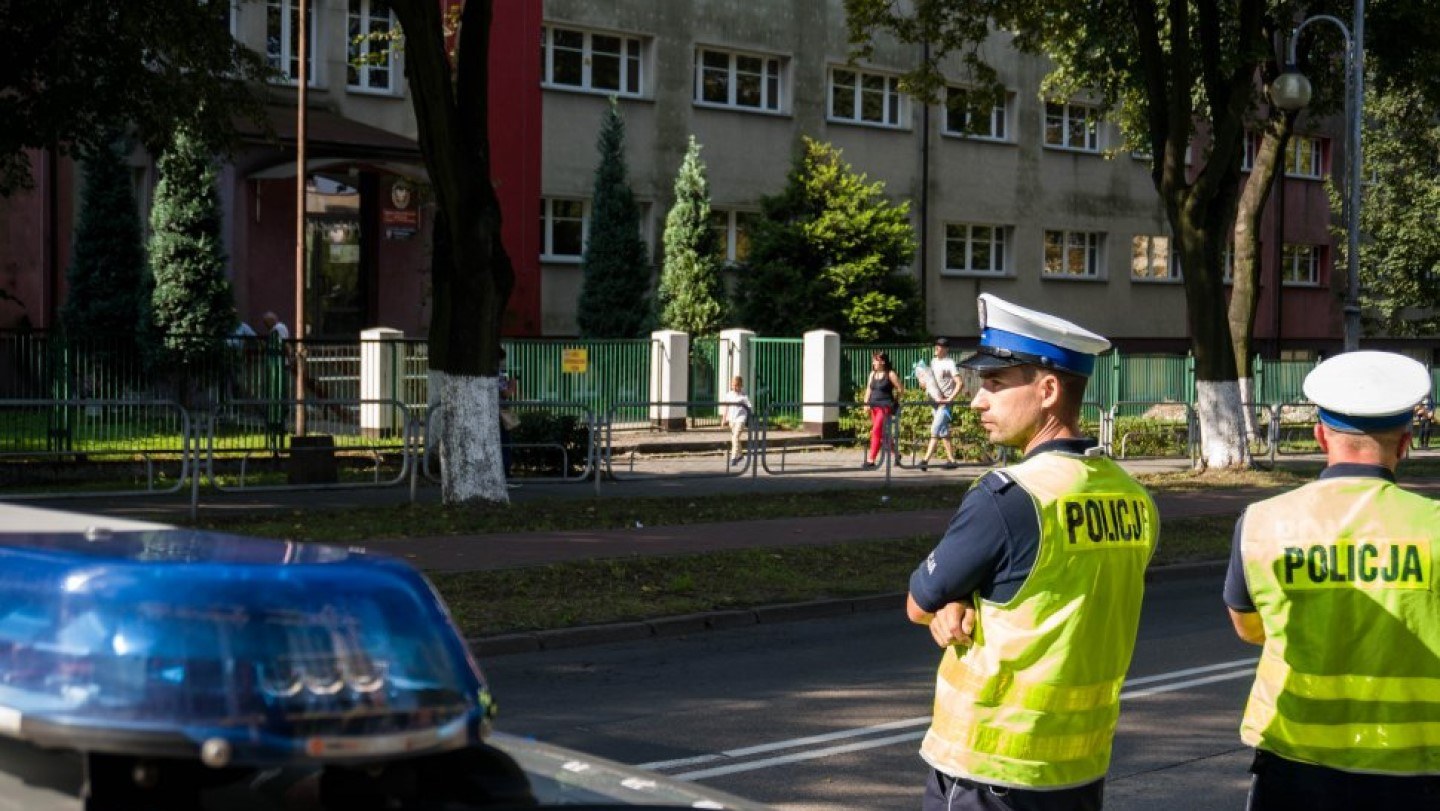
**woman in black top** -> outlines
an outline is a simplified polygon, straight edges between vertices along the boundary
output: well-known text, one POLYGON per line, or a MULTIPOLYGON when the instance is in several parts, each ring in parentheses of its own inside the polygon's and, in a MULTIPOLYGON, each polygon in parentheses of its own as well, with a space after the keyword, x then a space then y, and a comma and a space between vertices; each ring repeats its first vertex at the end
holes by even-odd
POLYGON ((883 352, 877 352, 872 355, 872 368, 868 380, 868 389, 867 404, 869 408, 872 425, 869 450, 863 468, 875 468, 882 445, 882 439, 886 422, 895 412, 903 393, 903 387, 899 376, 894 372, 887 354, 883 352))

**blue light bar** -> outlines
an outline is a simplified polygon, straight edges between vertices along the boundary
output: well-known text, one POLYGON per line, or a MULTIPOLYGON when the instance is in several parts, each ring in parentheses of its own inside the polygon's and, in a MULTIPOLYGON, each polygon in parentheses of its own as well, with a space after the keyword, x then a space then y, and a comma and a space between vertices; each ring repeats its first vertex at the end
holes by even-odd
POLYGON ((401 561, 325 545, 286 543, 186 530, 0 535, 0 733, 44 746, 86 751, 197 758, 212 766, 355 762, 446 750, 478 743, 487 728, 492 705, 481 673, 435 591, 417 571, 401 561))

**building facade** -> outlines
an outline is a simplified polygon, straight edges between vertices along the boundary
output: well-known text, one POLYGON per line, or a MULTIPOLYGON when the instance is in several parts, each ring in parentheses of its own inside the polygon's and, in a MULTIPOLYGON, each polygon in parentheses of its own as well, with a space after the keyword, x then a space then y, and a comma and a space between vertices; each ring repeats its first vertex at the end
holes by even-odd
MULTIPOLYGON (((657 269, 665 214, 689 135, 701 142, 731 283, 743 277, 749 230, 762 196, 779 193, 802 135, 834 143, 850 164, 909 205, 919 247, 911 271, 921 283, 929 331, 964 338, 977 334, 974 297, 982 291, 1064 314, 1113 338, 1126 351, 1186 351, 1186 305, 1164 210, 1149 178, 1149 159, 1124 149, 1119 132, 1089 98, 1042 98, 1046 60, 1017 53, 1000 31, 982 46, 1007 90, 987 120, 969 124, 958 102, 967 90, 957 69, 941 103, 925 105, 898 91, 898 76, 922 59, 921 47, 880 40, 869 58, 852 63, 842 0, 511 0, 495 4, 491 87, 493 167, 517 283, 503 331, 511 335, 573 336, 600 121, 610 97, 618 98, 627 129, 627 159, 657 269)), ((366 326, 386 326, 423 336, 429 320, 428 213, 414 120, 403 77, 403 50, 358 64, 379 41, 355 37, 394 29, 393 15, 380 0, 314 0, 312 13, 305 305, 311 337, 350 337, 366 326)), ((242 318, 253 323, 267 309, 293 323, 295 301, 295 91, 299 52, 297 0, 236 0, 228 23, 236 37, 265 54, 283 77, 270 87, 272 136, 256 129, 222 173, 227 246, 242 318)), ((1301 121, 1282 188, 1273 196, 1261 232, 1263 264, 1255 346, 1272 356, 1334 351, 1340 344, 1340 289, 1325 181, 1341 168, 1339 141, 1301 121)), ((0 202, 0 280, 25 306, 0 301, 0 327, 55 325, 78 196, 78 173, 67 160, 40 154, 35 192, 0 202)), ((155 182, 149 159, 136 155, 137 186, 144 192, 155 182)))

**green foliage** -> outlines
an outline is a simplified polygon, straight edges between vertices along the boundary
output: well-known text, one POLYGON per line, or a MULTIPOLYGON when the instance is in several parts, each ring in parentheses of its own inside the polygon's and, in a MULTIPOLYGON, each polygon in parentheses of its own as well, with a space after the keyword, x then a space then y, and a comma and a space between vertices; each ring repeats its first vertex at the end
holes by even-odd
POLYGON ((704 163, 699 158, 700 147, 692 135, 674 184, 675 201, 667 216, 664 237, 664 257, 658 293, 659 323, 662 328, 682 331, 692 335, 707 335, 717 332, 724 324, 724 292, 720 275, 717 235, 710 225, 711 212, 709 192, 704 163))
POLYGON ((647 301, 650 284, 651 269, 646 245, 640 234, 640 210, 628 182, 628 171, 624 153, 624 125, 616 100, 612 98, 604 118, 598 144, 600 159, 595 174, 590 230, 582 261, 583 281, 578 303, 577 319, 581 335, 588 338, 633 338, 646 336, 652 325, 652 311, 647 301))
POLYGON ((209 149, 192 133, 182 128, 159 161, 160 180, 156 188, 152 211, 149 256, 154 285, 150 306, 152 322, 156 332, 155 350, 159 363, 189 365, 200 363, 222 351, 236 324, 236 311, 221 239, 221 213, 216 185, 216 170, 209 149))
POLYGON ((158 151, 180 121, 198 129, 209 143, 225 144, 233 135, 237 115, 257 121, 264 117, 258 88, 269 73, 262 56, 237 42, 226 23, 232 0, 152 0, 118 3, 89 0, 8 0, 0 5, 0 39, 6 46, 0 80, 0 197, 32 183, 25 149, 55 146, 62 152, 92 153, 106 147, 114 128, 128 122, 152 151, 158 151))
POLYGON ((1440 231, 1435 224, 1440 221, 1440 125, 1434 104, 1428 103, 1420 92, 1399 89, 1369 94, 1366 106, 1368 126, 1365 139, 1365 162, 1371 177, 1361 201, 1360 228, 1368 237, 1361 245, 1361 294, 1363 311, 1386 333, 1403 336, 1429 336, 1440 330, 1440 284, 1440 231))
POLYGON ((85 181, 72 261, 67 270, 68 294, 60 317, 70 336, 103 336, 106 350, 117 355, 134 352, 137 329, 147 310, 144 299, 150 288, 141 225, 131 180, 118 143, 114 142, 91 153, 84 162, 85 181))
POLYGON ((762 214, 755 222, 749 270, 741 277, 736 305, 742 324, 762 334, 795 335, 817 328, 836 330, 846 340, 865 342, 904 340, 923 332, 917 285, 905 271, 914 254, 915 244, 907 203, 893 204, 884 198, 882 182, 871 183, 842 160, 840 149, 805 137, 801 154, 788 175, 786 186, 778 195, 761 198, 762 214))

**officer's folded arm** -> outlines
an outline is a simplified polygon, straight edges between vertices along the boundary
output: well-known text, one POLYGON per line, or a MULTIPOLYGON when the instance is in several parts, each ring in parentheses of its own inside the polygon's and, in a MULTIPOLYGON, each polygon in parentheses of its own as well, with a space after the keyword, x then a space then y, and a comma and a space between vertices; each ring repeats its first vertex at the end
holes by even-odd
POLYGON ((1266 641, 1266 637, 1260 615, 1254 611, 1246 612, 1227 607, 1232 624, 1239 638, 1244 641, 1252 644, 1261 645, 1266 641))
POLYGON ((947 647, 954 644, 969 645, 974 643, 972 638, 976 619, 975 609, 969 601, 957 601, 946 604, 933 613, 928 612, 917 603, 914 597, 911 593, 907 598, 907 615, 911 621, 928 627, 935 642, 941 647, 947 647))

